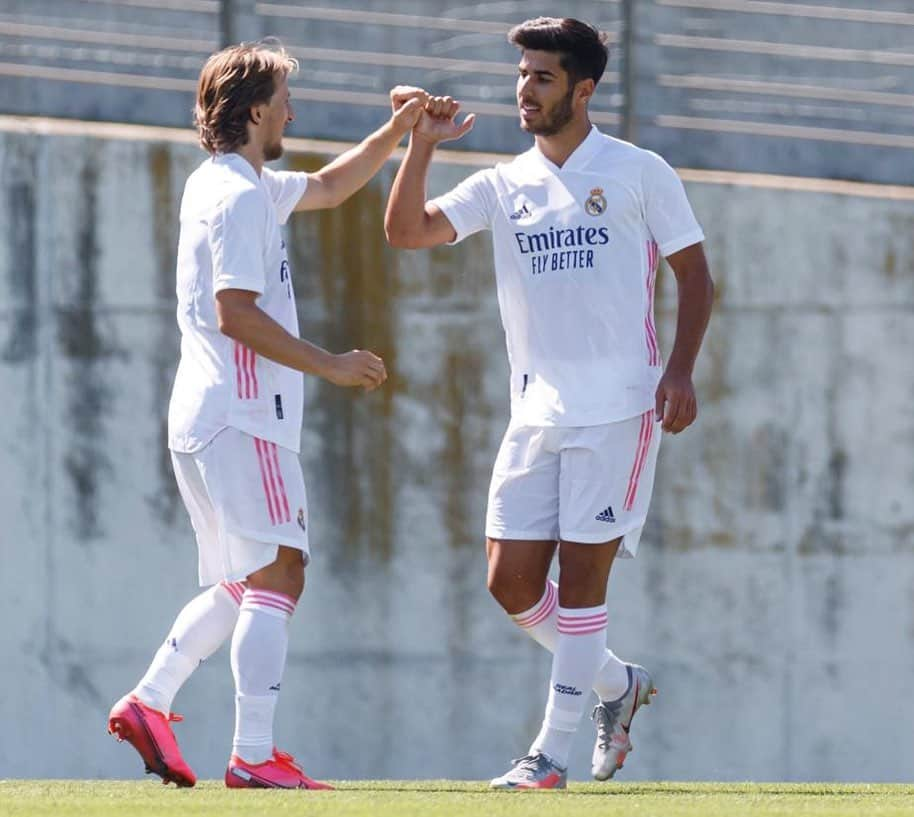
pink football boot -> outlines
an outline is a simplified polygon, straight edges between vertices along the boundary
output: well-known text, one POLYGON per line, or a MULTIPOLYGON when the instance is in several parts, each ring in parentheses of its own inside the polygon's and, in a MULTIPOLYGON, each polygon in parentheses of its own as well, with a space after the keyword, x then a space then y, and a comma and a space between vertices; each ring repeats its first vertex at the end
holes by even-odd
POLYGON ((225 776, 225 785, 230 788, 277 788, 327 790, 332 790, 333 786, 310 779, 295 762, 290 754, 274 749, 273 756, 270 760, 257 764, 251 764, 232 754, 225 776))
POLYGON ((132 694, 128 694, 115 704, 109 715, 108 731, 120 741, 126 740, 137 750, 145 764, 146 772, 159 775, 164 783, 173 782, 180 787, 193 787, 197 777, 183 759, 169 723, 182 721, 182 717, 173 713, 165 714, 149 707, 132 694))

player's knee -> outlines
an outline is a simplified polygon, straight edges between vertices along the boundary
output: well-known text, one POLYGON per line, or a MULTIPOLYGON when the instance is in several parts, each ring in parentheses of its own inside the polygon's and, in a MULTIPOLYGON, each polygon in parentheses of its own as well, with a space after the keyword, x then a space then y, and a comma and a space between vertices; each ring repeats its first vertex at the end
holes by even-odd
POLYGON ((538 598, 537 593, 515 577, 502 572, 490 570, 487 581, 488 590, 493 597, 506 612, 513 615, 530 608, 538 598))
POLYGON ((510 582, 496 570, 490 569, 487 578, 487 587, 489 592, 496 601, 504 608, 510 602, 511 596, 511 589, 510 582))

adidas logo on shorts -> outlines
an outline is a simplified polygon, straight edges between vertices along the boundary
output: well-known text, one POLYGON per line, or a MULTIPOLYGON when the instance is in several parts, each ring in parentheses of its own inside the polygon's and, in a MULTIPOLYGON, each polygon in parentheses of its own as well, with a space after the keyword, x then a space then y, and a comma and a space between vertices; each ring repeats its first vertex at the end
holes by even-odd
POLYGON ((610 523, 614 523, 616 520, 611 506, 609 506, 594 518, 598 521, 610 523))

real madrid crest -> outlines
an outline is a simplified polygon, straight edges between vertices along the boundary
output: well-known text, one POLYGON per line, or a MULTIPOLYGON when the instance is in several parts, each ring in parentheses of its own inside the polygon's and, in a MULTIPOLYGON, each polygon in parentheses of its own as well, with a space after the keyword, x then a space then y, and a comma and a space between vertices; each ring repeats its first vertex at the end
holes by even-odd
POLYGON ((605 212, 607 205, 606 199, 603 195, 603 189, 598 187, 591 190, 590 195, 585 202, 584 208, 587 213, 592 216, 599 216, 605 212))

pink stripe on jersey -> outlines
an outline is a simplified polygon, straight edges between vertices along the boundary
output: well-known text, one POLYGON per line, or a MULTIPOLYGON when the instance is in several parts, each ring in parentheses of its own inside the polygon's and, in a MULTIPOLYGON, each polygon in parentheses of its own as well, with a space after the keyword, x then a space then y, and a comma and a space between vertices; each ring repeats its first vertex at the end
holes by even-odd
POLYGON ((236 370, 236 384, 238 397, 242 399, 258 398, 258 385, 256 373, 256 355, 251 349, 236 341, 234 345, 234 359, 236 370))
POLYGON ((236 372, 236 379, 237 395, 240 399, 244 397, 243 378, 243 370, 241 360, 241 352, 242 348, 241 344, 236 341, 234 344, 234 360, 236 372))
POLYGON ((270 520, 273 525, 277 524, 277 511, 274 507, 274 502, 271 487, 271 482, 268 471, 268 463, 264 448, 267 443, 259 438, 254 438, 255 447, 257 452, 268 512, 270 520))
POLYGON ((278 457, 278 451, 276 443, 268 443, 268 449, 271 455, 273 465, 275 470, 278 486, 278 494, 279 502, 277 503, 279 510, 280 522, 289 522, 291 519, 290 509, 283 479, 281 473, 278 457))
POLYGON ((250 380, 252 385, 252 389, 248 396, 254 398, 258 398, 258 383, 256 371, 256 354, 250 348, 246 348, 248 356, 248 369, 250 380))
POLYGON ((649 366, 657 366, 661 364, 661 360, 654 322, 654 300, 656 281, 656 275, 659 258, 659 248, 654 241, 647 242, 648 268, 646 281, 647 299, 647 305, 644 323, 649 366))
POLYGON ((245 584, 242 582, 227 582, 223 581, 219 584, 229 593, 236 604, 240 605, 242 600, 245 588, 245 584))
POLYGON ((654 411, 650 410, 642 415, 642 419, 638 445, 631 473, 623 508, 627 511, 631 510, 635 500, 641 473, 646 460, 653 434, 654 418, 654 411))
POLYGON ((556 607, 557 601, 557 595, 555 586, 551 581, 547 581, 546 590, 542 602, 529 614, 519 618, 514 616, 515 623, 524 628, 530 628, 540 623, 548 617, 556 607))

